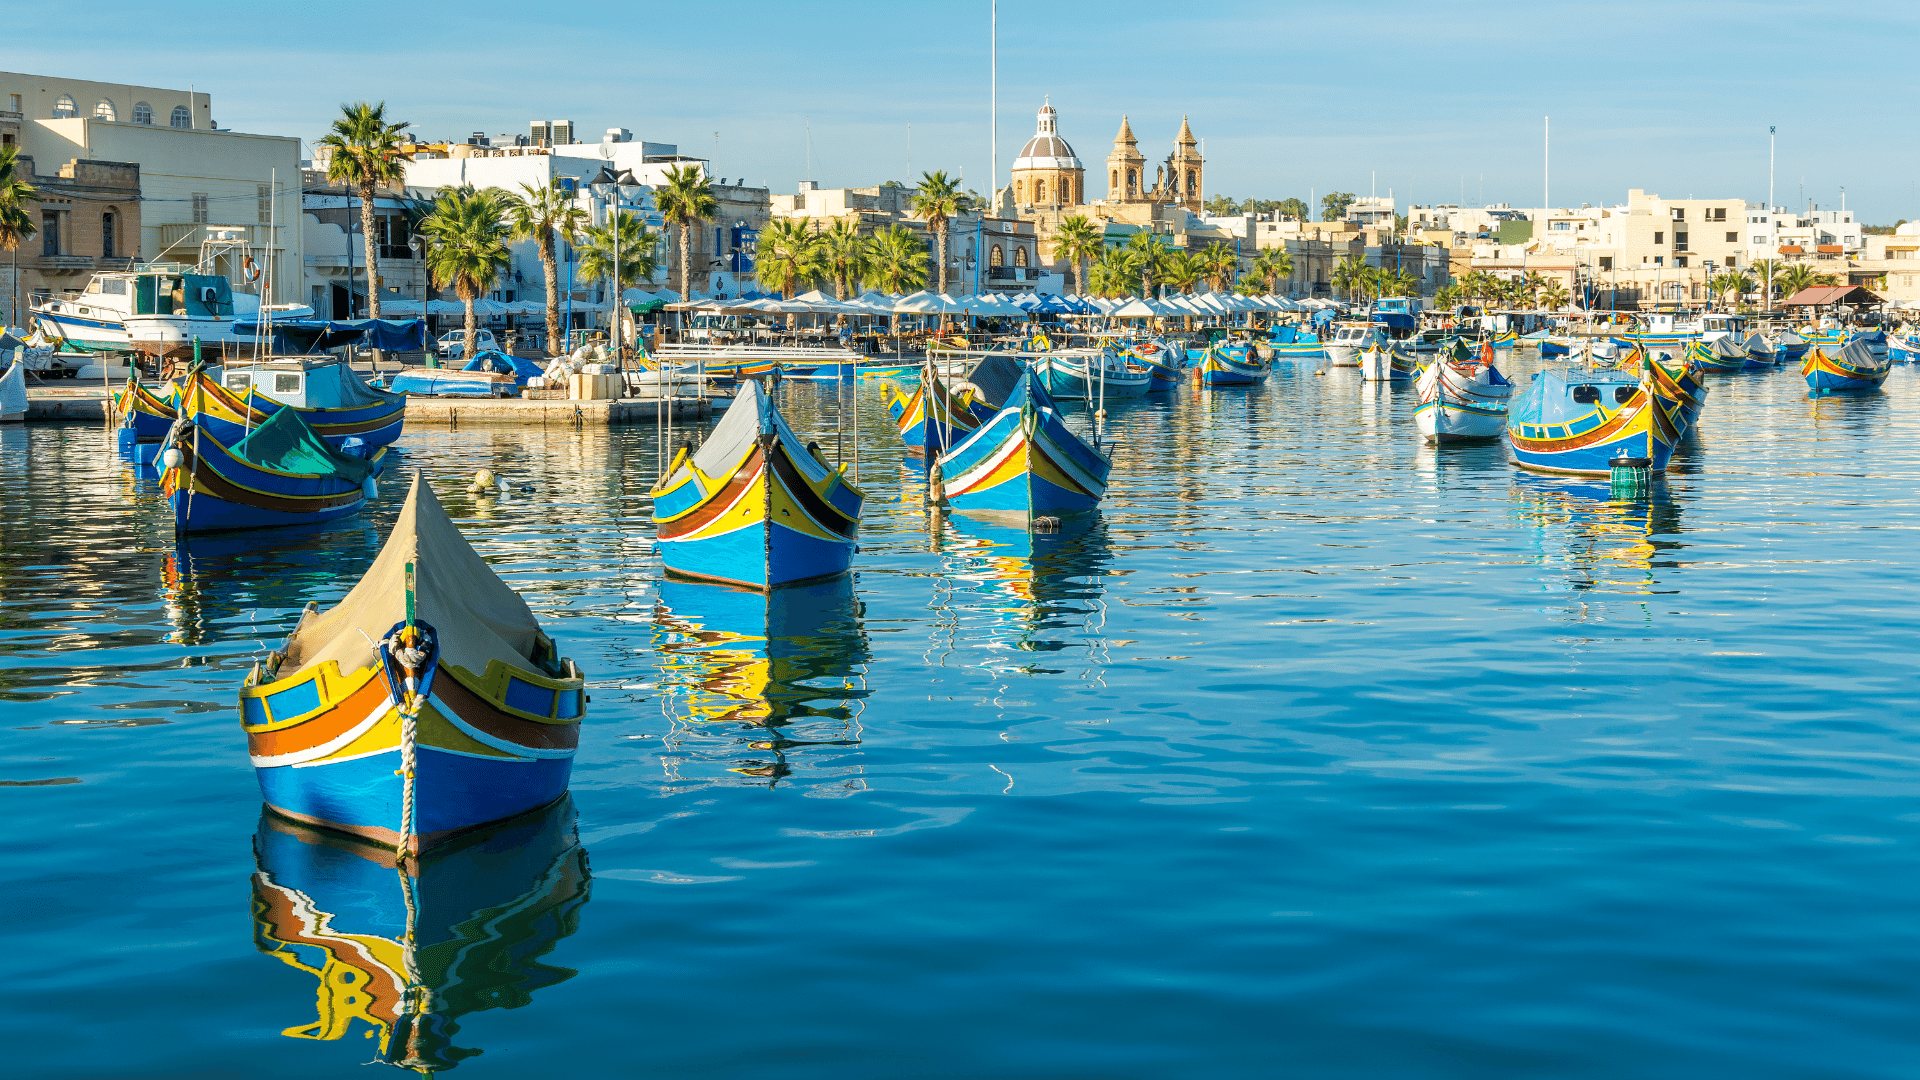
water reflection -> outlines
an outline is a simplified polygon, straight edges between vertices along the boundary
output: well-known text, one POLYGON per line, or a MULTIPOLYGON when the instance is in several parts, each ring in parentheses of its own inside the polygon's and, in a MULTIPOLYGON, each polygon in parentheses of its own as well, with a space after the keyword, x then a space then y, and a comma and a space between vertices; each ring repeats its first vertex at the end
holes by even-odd
MULTIPOLYGON (((312 526, 296 526, 273 530, 269 538, 255 532, 204 535, 178 539, 164 556, 160 570, 161 599, 172 631, 163 639, 172 644, 199 645, 227 636, 216 628, 262 608, 297 607, 312 589, 337 586, 346 574, 348 581, 367 551, 377 550, 382 537, 367 521, 351 518, 312 526)), ((276 638, 282 631, 262 628, 261 634, 276 638)))
POLYGON ((713 584, 664 580, 656 583, 655 643, 661 654, 660 684, 663 706, 674 727, 667 741, 672 749, 688 748, 690 740, 708 738, 712 724, 735 724, 743 727, 723 752, 736 758, 728 771, 777 783, 792 773, 791 752, 808 747, 857 745, 866 692, 864 666, 870 656, 853 574, 761 592, 713 584))
POLYGON ((1684 545, 1674 537, 1681 531, 1681 511, 1664 480, 1655 478, 1647 495, 1637 499, 1615 499, 1607 481, 1582 481, 1515 474, 1512 491, 1517 520, 1535 530, 1540 564, 1562 568, 1572 589, 1647 595, 1660 592, 1656 570, 1674 565, 1674 554, 1684 545))
POLYGON ((256 948, 317 979, 316 1020, 283 1030, 291 1038, 337 1041, 358 1030, 375 1043, 377 1060, 425 1073, 444 1070, 484 1051, 454 1046, 458 1018, 473 1012, 527 1005, 536 991, 574 977, 576 971, 540 962, 559 941, 575 933, 591 887, 586 855, 578 840, 570 797, 543 810, 432 850, 407 874, 395 864, 394 853, 343 835, 299 825, 264 810, 256 834, 252 902, 256 948))
POLYGON ((1057 631, 1097 635, 1105 628, 1104 573, 1113 556, 1104 518, 1096 513, 1063 518, 1058 532, 1030 532, 1026 527, 963 514, 936 515, 929 520, 930 535, 943 557, 943 581, 935 605, 943 631, 931 640, 927 661, 944 665, 978 663, 993 671, 1052 675, 1060 672, 1019 654, 1059 652, 1075 645, 1057 631), (987 656, 956 658, 960 628, 969 615, 986 615, 986 626, 967 626, 966 647, 990 650, 987 656))

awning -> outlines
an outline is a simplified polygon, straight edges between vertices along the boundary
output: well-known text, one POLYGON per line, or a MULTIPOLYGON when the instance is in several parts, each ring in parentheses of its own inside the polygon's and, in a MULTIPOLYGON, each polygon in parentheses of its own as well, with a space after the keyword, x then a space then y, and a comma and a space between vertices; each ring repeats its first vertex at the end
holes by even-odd
POLYGON ((1383 325, 1391 329, 1400 330, 1410 330, 1418 328, 1418 321, 1411 315, 1402 313, 1384 312, 1373 314, 1371 318, 1372 323, 1383 325))

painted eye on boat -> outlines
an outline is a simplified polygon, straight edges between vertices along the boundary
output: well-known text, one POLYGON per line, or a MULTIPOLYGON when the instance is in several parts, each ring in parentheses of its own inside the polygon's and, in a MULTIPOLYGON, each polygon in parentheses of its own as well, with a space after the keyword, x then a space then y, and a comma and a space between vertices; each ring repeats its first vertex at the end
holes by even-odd
POLYGON ((1636 391, 1633 387, 1620 386, 1615 388, 1614 393, 1614 398, 1617 403, 1623 404, 1631 400, 1636 391))
POLYGON ((1596 386, 1586 385, 1572 387, 1572 399, 1577 403, 1597 403, 1599 399, 1599 390, 1596 386))

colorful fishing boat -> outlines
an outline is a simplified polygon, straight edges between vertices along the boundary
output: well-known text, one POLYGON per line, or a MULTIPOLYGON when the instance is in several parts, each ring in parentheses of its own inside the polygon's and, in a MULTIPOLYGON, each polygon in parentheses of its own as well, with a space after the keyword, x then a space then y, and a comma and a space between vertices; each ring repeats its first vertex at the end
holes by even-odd
POLYGON ((1696 419, 1706 394, 1699 373, 1689 365, 1676 374, 1636 349, 1642 362, 1640 371, 1567 369, 1538 372, 1529 386, 1511 402, 1507 425, 1508 456, 1515 465, 1535 471, 1571 475, 1608 475, 1615 458, 1645 459, 1653 473, 1664 472, 1674 449, 1696 419))
POLYGON ((1491 345, 1495 350, 1509 351, 1515 348, 1521 336, 1516 332, 1510 331, 1509 332, 1497 333, 1488 338, 1486 343, 1491 345))
POLYGON ((1416 356, 1393 343, 1377 343, 1361 353, 1360 362, 1363 381, 1378 381, 1403 382, 1413 378, 1419 371, 1419 361, 1416 356))
POLYGON ((672 573, 763 589, 843 573, 850 567, 864 495, 840 470, 829 465, 816 444, 803 444, 759 384, 747 381, 700 449, 683 448, 652 492, 653 512, 663 563, 672 573))
POLYGON ((1794 331, 1786 330, 1773 335, 1771 340, 1782 364, 1797 363, 1803 359, 1811 346, 1807 339, 1794 331))
POLYGON ((1270 373, 1270 365, 1248 355, 1245 350, 1235 351, 1218 346, 1210 346, 1196 369, 1199 384, 1206 388, 1259 385, 1265 381, 1270 373))
POLYGON ((1430 442, 1499 438, 1506 427, 1513 385, 1495 366, 1491 346, 1484 346, 1477 360, 1463 345, 1456 344, 1451 355, 1431 362, 1418 376, 1418 399, 1414 412, 1416 428, 1430 442))
POLYGON ((1772 342, 1759 332, 1753 332, 1746 337, 1743 347, 1748 361, 1747 370, 1770 370, 1780 364, 1780 354, 1772 342))
POLYGON ((934 456, 977 428, 981 421, 992 414, 993 410, 986 410, 985 416, 977 415, 972 405, 976 392, 969 386, 956 392, 948 389, 937 376, 928 379, 924 377, 911 385, 911 393, 903 392, 896 383, 888 385, 889 409, 909 453, 922 456, 934 456), (929 409, 929 397, 934 400, 929 409))
POLYGON ((417 472, 405 504, 379 556, 347 596, 325 614, 311 603, 283 645, 249 674, 240 695, 242 724, 265 802, 276 813, 301 823, 346 832, 410 854, 552 804, 566 793, 586 700, 583 676, 546 635, 522 598, 496 576, 455 527, 417 472))
POLYGON ((1736 373, 1747 369, 1749 360, 1746 348, 1729 337, 1722 336, 1711 342, 1695 339, 1687 345, 1686 360, 1705 374, 1736 373))
POLYGON ((1537 348, 1539 354, 1543 359, 1550 358, 1565 357, 1571 355, 1573 344, 1571 340, 1548 336, 1538 339, 1537 348))
POLYGON ((1920 362, 1920 339, 1900 334, 1889 334, 1887 338, 1889 347, 1889 359, 1896 363, 1910 364, 1920 362))
POLYGON ((1043 383, 1049 396, 1057 400, 1102 401, 1142 397, 1148 392, 1153 377, 1144 367, 1130 364, 1124 353, 1110 347, 1097 351, 1052 352, 1029 357, 1030 369, 1043 383))
POLYGON ((1171 392, 1179 388, 1186 378, 1187 362, 1184 349, 1154 339, 1134 343, 1129 350, 1130 354, 1139 365, 1145 368, 1150 378, 1147 393, 1171 392))
POLYGON ((304 1040, 370 1042, 377 1061, 425 1073, 451 1069, 481 1050, 454 1046, 459 1018, 472 1013, 528 1005, 534 993, 570 978, 575 972, 542 961, 560 940, 574 934, 590 892, 590 875, 571 800, 564 797, 545 808, 432 849, 418 859, 398 859, 394 851, 263 811, 255 836, 251 902, 256 949, 317 981, 316 1019, 283 1029, 283 1036, 304 1040))
POLYGON ((117 437, 119 452, 130 460, 143 464, 151 464, 156 460, 178 417, 178 412, 173 402, 157 393, 139 379, 138 369, 134 368, 127 383, 111 400, 112 415, 118 418, 117 437))
POLYGON ((1837 392, 1858 392, 1878 389, 1891 371, 1892 359, 1875 356, 1865 343, 1855 341, 1832 353, 1823 348, 1813 348, 1800 367, 1810 391, 1817 394, 1837 392))
MULTIPOLYGON (((336 450, 314 433, 297 410, 281 409, 228 448, 191 419, 178 420, 159 458, 164 466, 159 484, 174 514, 176 532, 180 534, 314 524, 357 513, 374 493, 373 480, 388 449, 350 445, 336 450)), ((188 416, 195 415, 189 398, 188 416)))
POLYGON ((944 501, 955 510, 985 512, 1030 518, 1078 513, 1095 509, 1104 493, 1112 461, 1096 447, 1089 445, 1067 427, 1056 406, 1030 370, 1023 370, 999 413, 939 460, 944 480, 944 501))
POLYGON ((276 357, 256 364, 228 363, 216 378, 212 370, 200 367, 189 371, 176 390, 176 399, 195 398, 199 404, 194 420, 221 442, 230 445, 261 425, 270 415, 286 407, 300 412, 307 425, 336 448, 349 439, 358 439, 372 449, 389 445, 399 437, 404 421, 406 396, 372 389, 344 362, 328 357, 276 357))

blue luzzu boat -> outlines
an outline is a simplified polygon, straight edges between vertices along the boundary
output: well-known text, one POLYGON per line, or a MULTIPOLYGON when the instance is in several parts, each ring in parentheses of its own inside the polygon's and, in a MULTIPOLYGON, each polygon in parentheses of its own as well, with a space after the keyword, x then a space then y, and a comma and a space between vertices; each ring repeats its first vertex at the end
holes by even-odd
POLYGON ((1822 348, 1814 348, 1802 362, 1801 369, 1810 391, 1815 393, 1856 392, 1878 389, 1891 371, 1892 359, 1875 356, 1867 344, 1853 340, 1833 354, 1822 348))
POLYGON ((1143 397, 1148 391, 1154 378, 1144 367, 1130 364, 1125 355, 1108 347, 1096 353, 1076 352, 1072 353, 1056 352, 1041 354, 1031 359, 1031 371, 1043 382, 1049 396, 1057 400, 1101 401, 1143 397))
POLYGON ((390 850, 263 811, 255 835, 251 901, 256 949, 317 981, 302 995, 317 1014, 311 1022, 285 1028, 282 1035, 302 1040, 371 1042, 375 1059, 424 1074, 453 1068, 481 1050, 454 1046, 461 1016, 527 1004, 535 992, 570 978, 571 970, 542 961, 558 942, 575 932, 590 890, 590 877, 571 799, 563 798, 546 808, 461 837, 416 859, 401 860, 390 850))
POLYGON ((312 524, 356 514, 373 494, 372 478, 388 448, 380 447, 363 457, 358 446, 335 451, 314 433, 297 410, 284 409, 267 417, 258 427, 228 448, 198 423, 178 421, 160 458, 164 465, 160 487, 174 513, 176 531, 180 534, 312 524))
POLYGON ((1772 342, 1779 356, 1781 363, 1796 363, 1802 360, 1810 347, 1808 339, 1793 331, 1787 330, 1777 334, 1772 338, 1772 342))
POLYGON ((206 368, 191 371, 175 393, 178 400, 200 395, 195 419, 221 442, 230 446, 282 408, 294 408, 317 434, 336 448, 352 437, 373 448, 389 445, 399 437, 404 421, 406 396, 372 389, 347 364, 328 357, 277 357, 253 365, 228 363, 217 380, 206 368))
POLYGON ((141 382, 136 370, 128 382, 112 401, 112 409, 118 420, 118 448, 122 455, 140 464, 152 464, 158 457, 178 417, 176 405, 141 382))
POLYGON ((975 391, 970 388, 956 393, 948 388, 936 375, 930 379, 924 377, 912 386, 910 393, 903 393, 897 386, 889 385, 889 408, 902 439, 910 453, 931 458, 978 427, 995 410, 987 409, 980 416, 974 407, 975 391))
POLYGON ((1197 367, 1199 382, 1204 387, 1250 386, 1262 384, 1270 373, 1269 365, 1251 357, 1244 348, 1236 352, 1220 346, 1214 346, 1209 348, 1197 367))
POLYGON ((1903 336, 1896 334, 1889 334, 1887 338, 1889 349, 1889 358, 1892 362, 1910 364, 1920 362, 1920 340, 1916 340, 1910 336, 1903 336))
POLYGON ((347 596, 323 614, 311 603, 285 642, 247 677, 240 694, 241 720, 264 800, 276 813, 302 823, 347 832, 411 855, 470 831, 545 807, 566 794, 586 699, 583 677, 543 631, 524 601, 493 572, 449 519, 419 474, 381 553, 347 596))
POLYGON ((1702 373, 1711 374, 1734 373, 1749 369, 1750 358, 1745 347, 1735 341, 1729 336, 1723 336, 1710 343, 1695 339, 1687 345, 1686 361, 1697 367, 1702 373))
POLYGON ((1187 369, 1187 359, 1185 348, 1153 339, 1135 342, 1129 351, 1134 361, 1146 369, 1150 377, 1147 394, 1175 391, 1184 381, 1187 369))
POLYGON ((816 444, 803 444, 758 382, 745 382, 720 422, 699 449, 683 448, 653 491, 653 516, 665 568, 675 574, 763 589, 842 573, 849 569, 865 494, 825 460, 816 444))
POLYGON ((956 511, 972 511, 1032 518, 1080 513, 1095 509, 1104 493, 1112 461, 1067 428, 1056 406, 1030 370, 1022 370, 999 413, 939 460, 944 480, 944 501, 956 511))
POLYGON ((1525 469, 1567 475, 1608 475, 1614 458, 1646 459, 1652 472, 1664 472, 1675 446, 1691 427, 1704 401, 1705 389, 1696 370, 1690 366, 1675 374, 1656 361, 1645 360, 1640 372, 1620 369, 1547 371, 1536 374, 1530 385, 1512 400, 1506 426, 1511 462, 1525 469))

